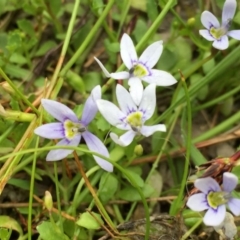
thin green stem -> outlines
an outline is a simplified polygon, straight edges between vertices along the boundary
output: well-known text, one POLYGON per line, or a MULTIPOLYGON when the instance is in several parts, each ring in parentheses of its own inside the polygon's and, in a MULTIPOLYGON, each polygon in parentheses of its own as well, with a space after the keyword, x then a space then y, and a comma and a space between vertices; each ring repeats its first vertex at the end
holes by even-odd
POLYGON ((0 136, 0 143, 7 138, 7 137, 10 133, 17 125, 17 123, 15 123, 13 124, 6 129, 7 130, 3 132, 0 136))
POLYGON ((224 94, 219 97, 212 100, 206 103, 199 106, 195 107, 193 111, 198 111, 212 106, 216 104, 220 104, 226 99, 230 97, 236 93, 240 91, 240 85, 236 87, 230 91, 224 94))
POLYGON ((167 3, 162 10, 147 32, 146 33, 142 38, 138 44, 137 43, 136 50, 138 51, 142 49, 147 42, 148 40, 152 35, 158 29, 160 24, 163 20, 167 13, 171 8, 171 7, 175 1, 176 0, 168 0, 167 3))
POLYGON ((60 228, 62 231, 63 234, 63 225, 61 211, 61 204, 60 193, 58 185, 58 177, 57 164, 58 163, 54 162, 54 171, 55 181, 56 191, 57 203, 59 214, 60 228))
POLYGON ((123 223, 124 221, 123 217, 122 216, 120 209, 119 211, 119 206, 116 204, 114 204, 113 207, 115 213, 116 219, 117 219, 119 223, 123 223))
POLYGON ((52 77, 50 86, 48 90, 47 97, 51 94, 52 90, 54 87, 56 83, 58 76, 59 73, 63 63, 70 41, 74 26, 75 21, 77 16, 79 5, 80 7, 80 0, 75 0, 75 2, 73 10, 69 24, 66 35, 61 52, 61 54, 57 65, 54 72, 53 77, 52 77))
POLYGON ((123 25, 125 20, 126 20, 127 14, 129 10, 131 5, 131 1, 127 0, 124 0, 123 3, 122 8, 123 6, 123 12, 121 13, 121 17, 119 25, 119 28, 117 34, 117 40, 120 36, 120 35, 122 28, 123 25))
MULTIPOLYGON (((32 206, 33 202, 34 186, 35 174, 36 170, 37 152, 34 152, 33 160, 32 164, 31 179, 30 186, 29 201, 28 218, 28 239, 31 240, 32 238, 32 206)), ((38 136, 36 142, 35 146, 37 149, 39 142, 39 138, 38 136)))
POLYGON ((125 221, 129 221, 132 215, 135 208, 136 208, 137 202, 135 202, 131 204, 131 207, 128 211, 128 213, 125 219, 125 221))
POLYGON ((239 122, 240 118, 240 112, 236 112, 233 116, 230 117, 226 120, 215 127, 204 133, 192 140, 194 144, 205 140, 215 136, 218 134, 219 134, 230 128, 231 128, 232 125, 239 122))
POLYGON ((202 223, 202 219, 200 219, 200 220, 195 223, 197 224, 193 224, 195 225, 185 233, 181 238, 181 240, 185 240, 188 239, 188 238, 198 226, 202 223))
POLYGON ((109 0, 106 7, 99 18, 96 23, 91 30, 84 41, 73 56, 72 57, 62 69, 60 73, 60 76, 65 76, 65 75, 67 72, 77 60, 79 57, 85 50, 89 44, 95 36, 95 35, 99 29, 99 28, 103 23, 104 20, 109 12, 111 8, 114 3, 114 0, 109 0))
MULTIPOLYGON (((75 188, 75 193, 73 199, 71 207, 68 212, 69 213, 74 213, 76 209, 77 208, 79 203, 78 199, 81 194, 80 195, 81 190, 84 185, 85 182, 83 178, 81 178, 81 179, 76 189, 75 188)), ((89 179, 89 175, 90 176, 94 173, 100 169, 100 167, 98 166, 96 166, 92 168, 86 172, 86 175, 89 179)))

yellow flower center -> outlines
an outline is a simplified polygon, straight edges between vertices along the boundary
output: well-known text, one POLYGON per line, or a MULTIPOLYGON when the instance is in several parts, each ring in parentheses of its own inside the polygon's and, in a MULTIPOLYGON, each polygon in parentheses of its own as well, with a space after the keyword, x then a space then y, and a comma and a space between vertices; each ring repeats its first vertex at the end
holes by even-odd
POLYGON ((69 120, 66 120, 64 123, 65 136, 69 139, 71 139, 75 136, 80 133, 84 133, 82 132, 86 131, 86 127, 85 127, 80 123, 76 123, 69 120))
POLYGON ((139 130, 142 126, 142 119, 143 113, 141 112, 134 112, 130 114, 129 114, 127 118, 127 121, 130 126, 131 126, 132 130, 138 132, 139 130))
POLYGON ((140 64, 135 64, 137 65, 134 65, 130 71, 130 74, 132 74, 137 77, 143 77, 147 75, 148 75, 148 71, 146 67, 144 65, 140 64))
POLYGON ((210 30, 211 35, 216 39, 218 40, 219 39, 223 36, 226 35, 227 31, 227 29, 223 27, 217 28, 212 27, 210 30))
POLYGON ((227 203, 230 197, 231 197, 230 193, 224 192, 211 192, 207 195, 207 199, 209 206, 215 209, 219 206, 227 203))

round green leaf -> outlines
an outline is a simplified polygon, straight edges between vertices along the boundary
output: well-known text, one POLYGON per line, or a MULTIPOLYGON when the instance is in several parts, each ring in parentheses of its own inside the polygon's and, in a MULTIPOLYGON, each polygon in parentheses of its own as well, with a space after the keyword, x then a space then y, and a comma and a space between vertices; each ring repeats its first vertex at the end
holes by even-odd
POLYGON ((84 212, 86 213, 81 214, 80 218, 77 220, 76 224, 82 227, 84 227, 88 229, 99 229, 101 227, 99 223, 99 222, 103 224, 103 220, 101 219, 101 215, 93 212, 92 213, 95 217, 95 218, 88 212, 84 212), (98 220, 98 221, 95 219, 96 217, 98 220))

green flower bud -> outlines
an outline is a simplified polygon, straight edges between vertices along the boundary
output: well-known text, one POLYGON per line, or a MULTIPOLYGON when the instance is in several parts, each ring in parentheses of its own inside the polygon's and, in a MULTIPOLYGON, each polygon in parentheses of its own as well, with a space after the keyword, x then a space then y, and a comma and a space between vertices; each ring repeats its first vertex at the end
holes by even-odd
POLYGON ((47 209, 50 213, 51 212, 53 207, 52 195, 51 194, 49 191, 45 191, 44 204, 44 205, 47 209))
POLYGON ((195 18, 190 18, 187 20, 187 24, 189 27, 193 27, 194 26, 196 21, 195 18))
POLYGON ((141 144, 139 144, 135 146, 134 152, 137 156, 141 156, 143 153, 143 148, 141 144))

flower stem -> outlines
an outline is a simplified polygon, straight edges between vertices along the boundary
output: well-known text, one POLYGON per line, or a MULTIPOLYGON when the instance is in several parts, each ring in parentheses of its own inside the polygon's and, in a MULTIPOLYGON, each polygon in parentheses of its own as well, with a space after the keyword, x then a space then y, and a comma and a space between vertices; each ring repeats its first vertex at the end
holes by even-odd
POLYGON ((106 211, 98 197, 96 193, 92 187, 83 169, 81 162, 80 162, 78 157, 75 151, 73 153, 75 161, 79 170, 81 174, 84 179, 85 183, 87 186, 93 197, 100 212, 103 217, 108 224, 114 232, 116 232, 114 224, 108 215, 106 211))
POLYGON ((58 175, 57 166, 57 162, 54 162, 54 171, 55 181, 56 191, 57 203, 59 214, 60 228, 63 234, 63 231, 64 233, 63 228, 62 216, 61 211, 61 206, 60 193, 58 185, 58 175))
POLYGON ((74 25, 77 16, 79 5, 80 7, 80 0, 75 0, 75 2, 71 17, 67 31, 66 35, 61 52, 60 56, 51 81, 50 85, 46 94, 46 98, 50 98, 49 97, 55 85, 58 78, 59 73, 64 61, 65 56, 69 45, 71 36, 73 31, 74 25))
POLYGON ((198 222, 197 221, 195 225, 194 223, 194 226, 185 233, 181 238, 181 240, 186 240, 197 227, 202 223, 202 219, 201 218, 198 222))
MULTIPOLYGON (((33 202, 34 186, 35 175, 36 169, 37 151, 35 152, 34 153, 32 165, 31 178, 30 187, 29 200, 28 217, 28 239, 31 240, 32 238, 32 206, 33 202)), ((37 149, 39 142, 39 138, 38 136, 36 142, 35 146, 37 149)))

